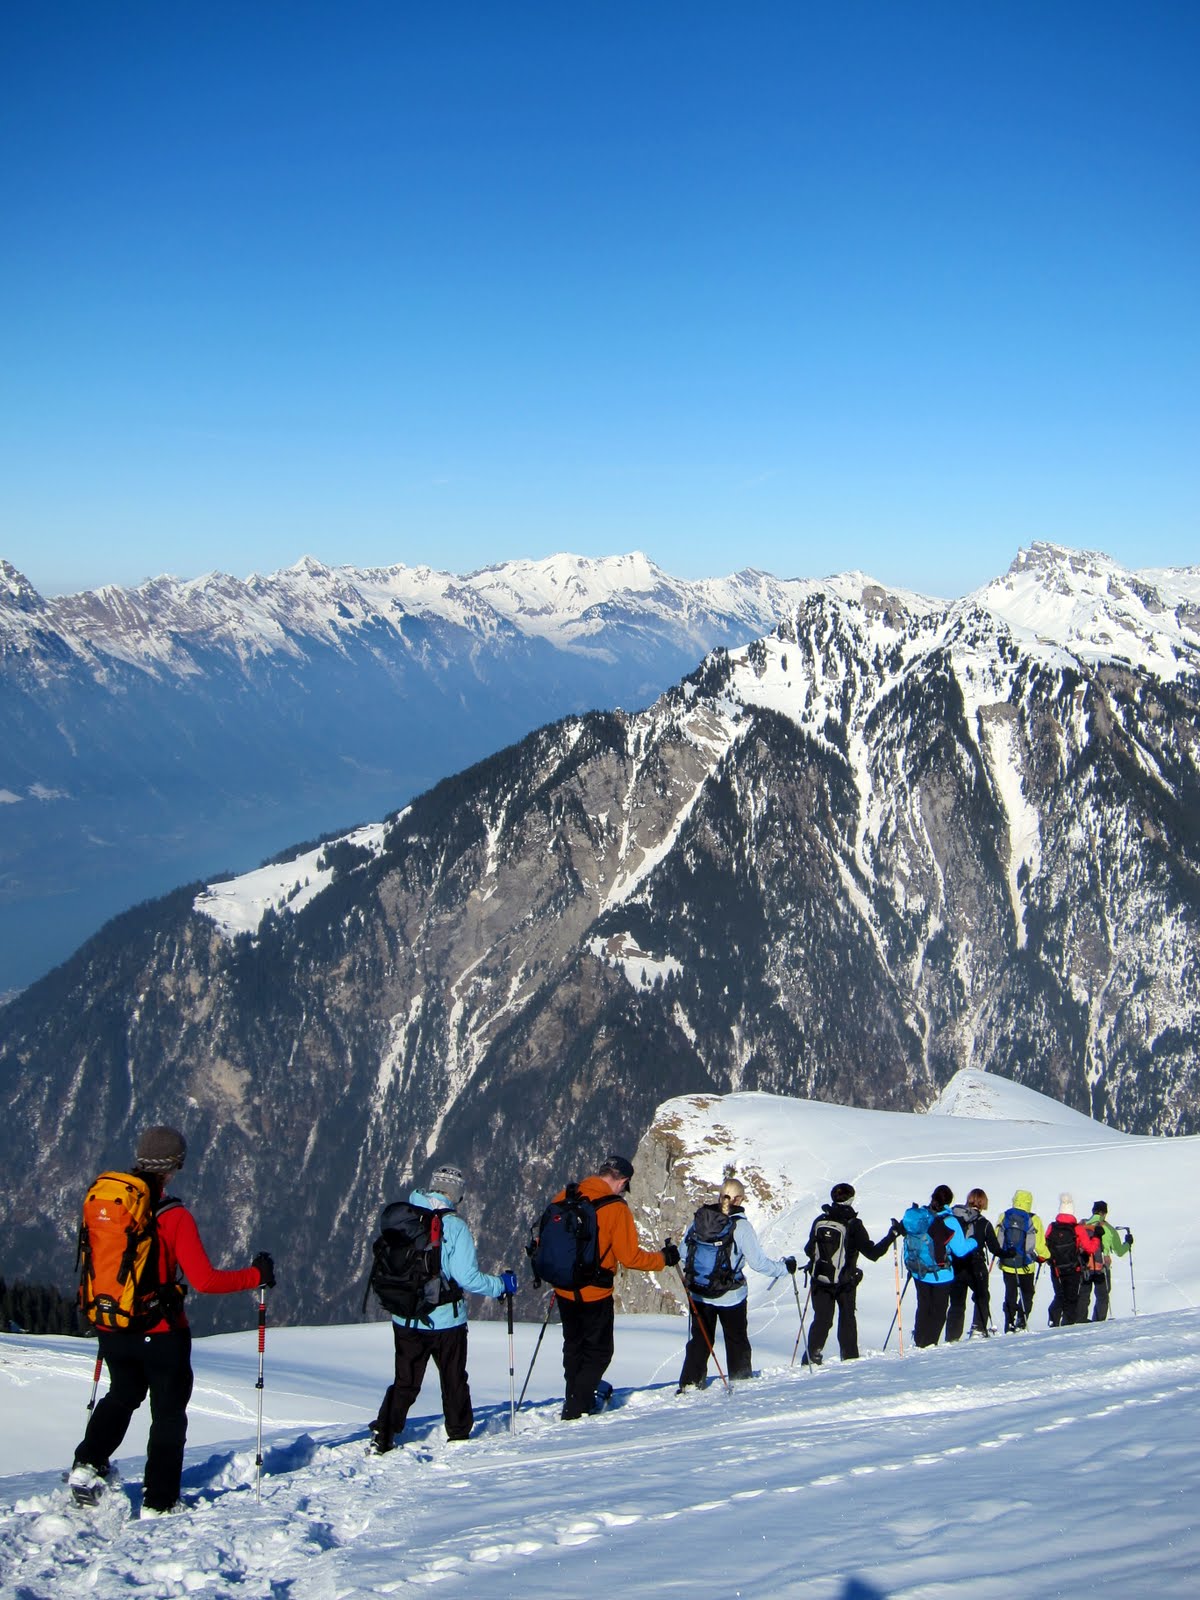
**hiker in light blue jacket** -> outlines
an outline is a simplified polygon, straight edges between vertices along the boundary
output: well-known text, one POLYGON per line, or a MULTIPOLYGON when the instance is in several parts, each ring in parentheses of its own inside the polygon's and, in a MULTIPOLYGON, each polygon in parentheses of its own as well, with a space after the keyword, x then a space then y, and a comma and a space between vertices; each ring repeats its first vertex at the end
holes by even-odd
POLYGON ((975 1239, 967 1239, 959 1222, 952 1212, 953 1193, 949 1186, 941 1183, 934 1190, 928 1207, 912 1205, 901 1219, 905 1237, 905 1262, 916 1286, 917 1304, 913 1343, 922 1348, 938 1344, 945 1324, 954 1277, 954 1258, 967 1256, 978 1248, 975 1239))
POLYGON ((691 1322, 677 1393, 682 1393, 689 1387, 703 1388, 718 1321, 723 1332, 730 1380, 752 1377, 752 1353, 747 1329, 748 1293, 745 1276, 746 1266, 773 1281, 796 1270, 795 1257, 776 1259, 765 1256, 753 1227, 744 1214, 745 1189, 738 1179, 726 1178, 716 1204, 701 1206, 685 1236, 686 1263, 683 1273, 690 1304, 691 1322), (696 1248, 698 1244, 709 1246, 706 1252, 696 1248))
POLYGON ((376 1453, 391 1451, 421 1387, 428 1361, 432 1357, 439 1374, 445 1427, 448 1440, 468 1439, 474 1420, 466 1365, 467 1333, 466 1292, 498 1299, 516 1292, 518 1285, 514 1272, 493 1275, 481 1272, 471 1231, 455 1211, 465 1191, 465 1176, 459 1168, 444 1164, 434 1172, 428 1190, 413 1189, 408 1203, 441 1214, 441 1287, 438 1304, 430 1308, 424 1320, 392 1315, 395 1356, 394 1380, 385 1393, 378 1416, 370 1425, 376 1453))

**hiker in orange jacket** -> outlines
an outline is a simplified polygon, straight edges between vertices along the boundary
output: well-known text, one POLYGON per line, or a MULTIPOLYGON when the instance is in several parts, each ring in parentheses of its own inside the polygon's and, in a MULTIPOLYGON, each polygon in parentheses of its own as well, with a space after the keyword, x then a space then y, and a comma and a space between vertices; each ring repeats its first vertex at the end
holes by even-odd
MULTIPOLYGON (((624 1199, 635 1171, 632 1164, 621 1155, 607 1155, 596 1174, 581 1179, 577 1186, 580 1193, 595 1204, 599 1268, 595 1281, 574 1289, 555 1289, 563 1332, 563 1360, 566 1389, 562 1418, 569 1421, 600 1409, 598 1394, 603 1376, 614 1355, 614 1312, 613 1285, 617 1266, 640 1271, 660 1271, 679 1262, 679 1249, 670 1243, 661 1251, 648 1251, 640 1247, 634 1219, 624 1199)), ((554 1197, 558 1203, 566 1198, 565 1188, 554 1197)), ((604 1399, 612 1387, 604 1385, 604 1399)))

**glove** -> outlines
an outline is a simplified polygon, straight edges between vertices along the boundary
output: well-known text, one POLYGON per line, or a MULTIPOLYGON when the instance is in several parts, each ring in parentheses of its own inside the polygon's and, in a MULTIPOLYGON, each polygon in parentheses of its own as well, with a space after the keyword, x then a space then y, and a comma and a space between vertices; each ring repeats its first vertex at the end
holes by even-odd
POLYGON ((502 1295, 515 1295, 519 1286, 516 1274, 509 1269, 500 1274, 502 1285, 502 1295))
POLYGON ((787 1256, 783 1258, 783 1263, 788 1274, 794 1276, 797 1270, 797 1259, 793 1256, 787 1256))
POLYGON ((252 1261, 252 1266, 258 1270, 260 1287, 275 1288, 276 1282, 273 1259, 268 1252, 259 1252, 252 1261))
POLYGON ((1131 1247, 1134 1242, 1133 1236, 1130 1230, 1126 1229, 1124 1238, 1124 1242, 1127 1247, 1131 1247))
POLYGON ((893 1239, 898 1239, 904 1235, 904 1228, 901 1221, 893 1217, 891 1220, 891 1228, 893 1239))
POLYGON ((1009 1260, 1014 1258, 1018 1253, 1017 1247, 1009 1247, 1001 1249, 999 1256, 1001 1260, 1009 1260))
POLYGON ((662 1253, 665 1267, 676 1267, 680 1260, 680 1252, 677 1246, 668 1239, 664 1244, 662 1253))

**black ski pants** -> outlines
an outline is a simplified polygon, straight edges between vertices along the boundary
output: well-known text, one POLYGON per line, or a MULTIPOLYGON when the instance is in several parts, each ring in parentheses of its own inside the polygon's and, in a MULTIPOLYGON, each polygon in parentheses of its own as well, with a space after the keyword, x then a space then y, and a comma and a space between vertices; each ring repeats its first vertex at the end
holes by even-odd
MULTIPOLYGON (((1073 1325, 1081 1320, 1081 1295, 1083 1273, 1079 1269, 1053 1272, 1054 1296, 1049 1307, 1048 1318, 1050 1327, 1073 1325)), ((1086 1316, 1086 1306, 1082 1310, 1086 1316)))
POLYGON ((1004 1304, 1004 1327, 1006 1333, 1026 1328, 1034 1300, 1035 1273, 1004 1272, 1005 1293, 1004 1304))
POLYGON ((721 1306, 693 1297, 688 1339, 679 1381, 679 1388, 703 1384, 718 1323, 723 1333, 729 1379, 742 1379, 752 1377, 752 1352, 747 1330, 748 1300, 733 1305, 721 1306))
POLYGON ((611 1294, 595 1300, 576 1300, 561 1294, 557 1296, 563 1335, 563 1363, 566 1392, 561 1418, 568 1421, 596 1410, 596 1388, 612 1360, 614 1350, 614 1301, 611 1294))
POLYGON ((148 1335, 129 1332, 103 1332, 98 1335, 99 1351, 108 1369, 110 1388, 93 1410, 84 1437, 76 1449, 74 1459, 104 1473, 124 1438, 134 1413, 149 1394, 151 1415, 143 1483, 143 1505, 156 1509, 168 1509, 179 1500, 183 1457, 187 1431, 187 1405, 193 1389, 190 1330, 185 1327, 148 1335))
POLYGON ((914 1278, 917 1301, 914 1331, 914 1344, 922 1348, 935 1345, 939 1342, 946 1320, 952 1283, 930 1283, 914 1278))
POLYGON ((813 1285, 811 1295, 813 1317, 807 1340, 806 1349, 809 1360, 815 1364, 819 1362, 836 1313, 839 1351, 841 1360, 851 1360, 859 1357, 856 1305, 857 1281, 836 1290, 817 1284, 813 1285))
POLYGON ((372 1431, 381 1444, 389 1447, 402 1432, 410 1409, 418 1396, 429 1360, 433 1359, 440 1381, 443 1415, 448 1439, 467 1439, 470 1435, 474 1420, 467 1369, 467 1328, 465 1324, 449 1328, 421 1330, 404 1327, 393 1322, 395 1357, 393 1382, 386 1390, 372 1431))
POLYGON ((946 1342, 955 1342, 961 1339, 964 1330, 966 1305, 969 1295, 973 1303, 972 1332, 987 1337, 990 1323, 990 1290, 988 1272, 979 1249, 966 1257, 961 1268, 957 1268, 954 1281, 951 1286, 945 1328, 946 1342))
POLYGON ((1088 1320, 1089 1304, 1094 1296, 1091 1318, 1093 1322, 1105 1321, 1108 1317, 1110 1304, 1110 1275, 1108 1271, 1095 1272, 1084 1272, 1080 1289, 1078 1320, 1082 1322, 1088 1320))

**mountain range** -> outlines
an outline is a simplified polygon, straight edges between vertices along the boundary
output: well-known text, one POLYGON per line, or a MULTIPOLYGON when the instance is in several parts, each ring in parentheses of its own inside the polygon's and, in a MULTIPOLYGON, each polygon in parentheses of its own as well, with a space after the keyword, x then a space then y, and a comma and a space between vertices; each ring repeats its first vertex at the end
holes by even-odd
POLYGON ((431 783, 568 712, 646 704, 718 644, 741 644, 773 627, 793 606, 803 587, 754 572, 692 583, 670 577, 639 554, 594 561, 566 555, 543 561, 514 561, 463 577, 422 567, 330 568, 308 557, 289 570, 242 581, 220 574, 46 598, 9 564, 0 560, 0 994, 41 974, 117 911, 189 878, 250 866, 295 839, 316 837, 395 808, 431 783))
POLYGON ((10 1179, 1 1203, 9 1274, 51 1273, 72 1238, 81 1172, 124 1158, 140 1124, 163 1119, 189 1130, 187 1186, 225 1257, 273 1244, 294 1262, 277 1302, 289 1317, 336 1320, 356 1309, 376 1210, 437 1158, 459 1160, 481 1199, 480 1244, 488 1260, 512 1259, 545 1196, 611 1148, 633 1150, 668 1097, 755 1090, 898 1112, 927 1106, 963 1067, 1006 1076, 1128 1133, 1188 1133, 1200 1120, 1200 569, 1131 574, 1102 556, 1035 545, 983 591, 947 605, 850 575, 804 586, 786 619, 744 647, 717 650, 645 710, 568 716, 433 787, 394 815, 247 875, 188 888, 124 915, 0 1012, 0 1148, 10 1179))

